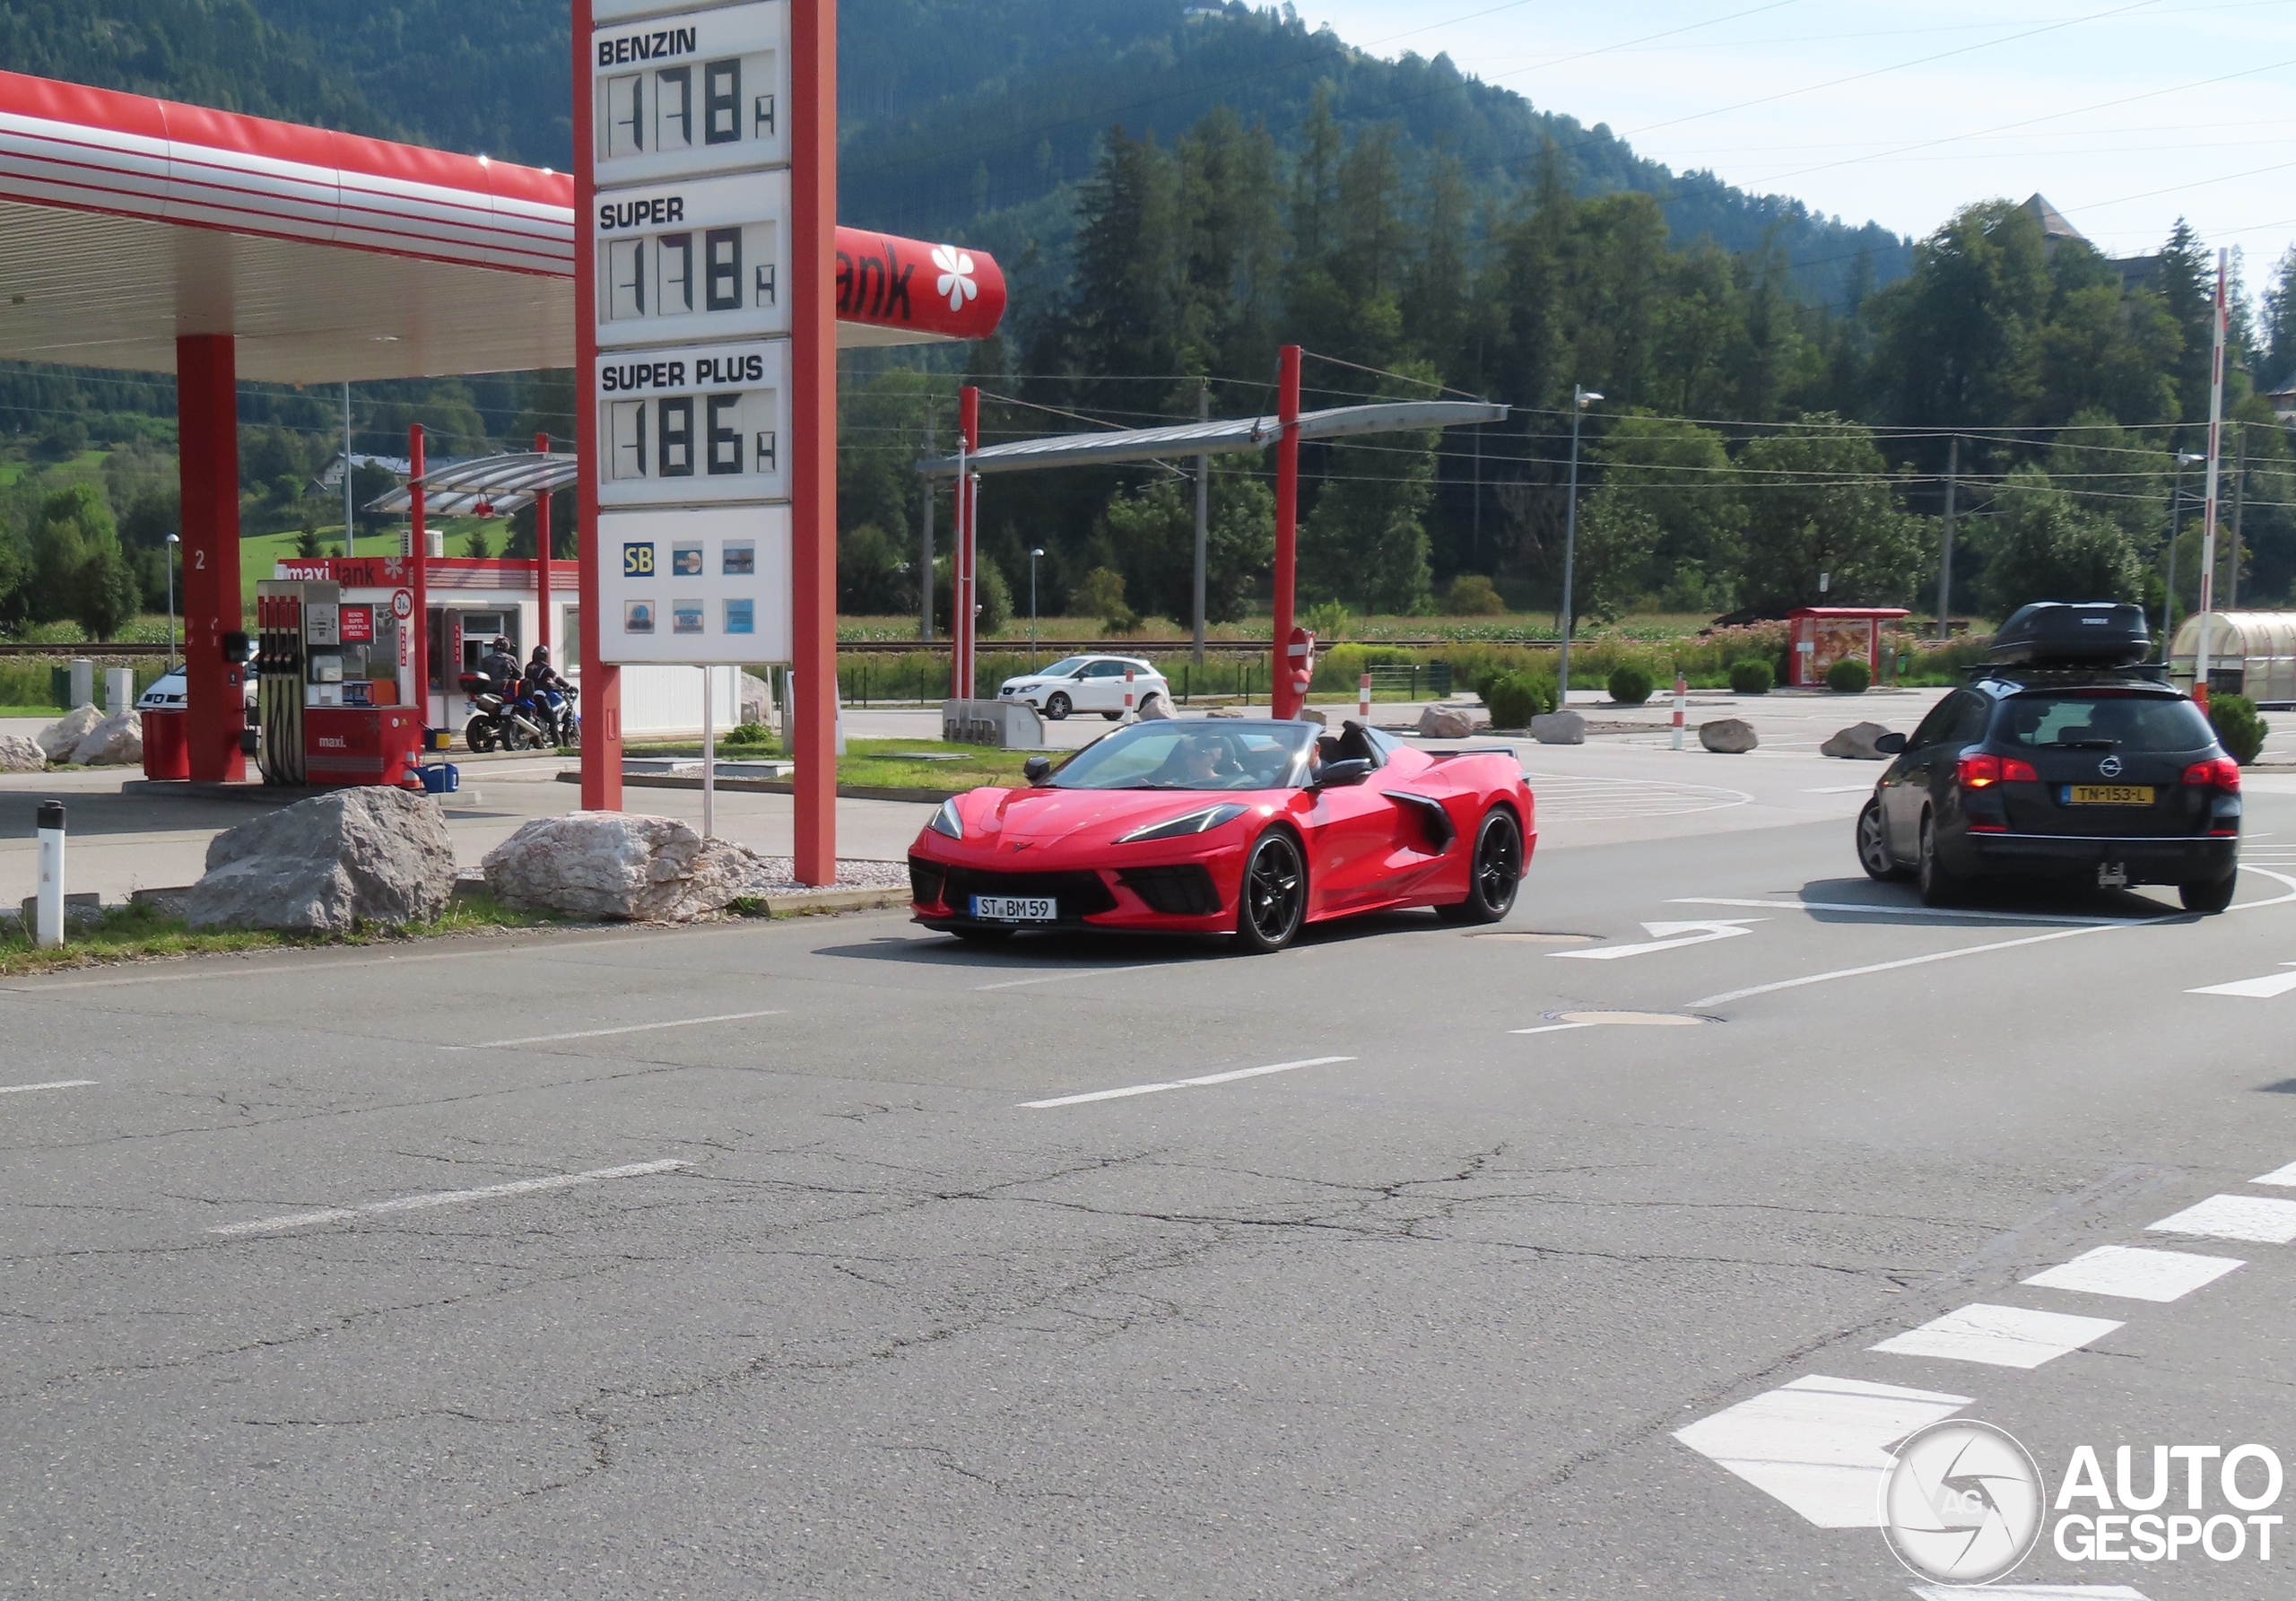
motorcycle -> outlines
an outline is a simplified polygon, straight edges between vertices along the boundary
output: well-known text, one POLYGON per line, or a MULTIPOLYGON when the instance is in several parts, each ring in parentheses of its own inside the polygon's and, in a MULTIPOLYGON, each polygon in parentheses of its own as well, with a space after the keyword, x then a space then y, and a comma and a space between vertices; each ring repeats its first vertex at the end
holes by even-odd
POLYGON ((515 695, 516 684, 506 686, 486 674, 465 674, 457 681, 475 709, 464 731, 465 744, 474 753, 490 753, 498 749, 515 752, 545 744, 547 736, 535 709, 515 695))
POLYGON ((578 748, 580 741, 580 719, 576 710, 579 692, 573 685, 561 683, 531 688, 522 705, 531 707, 543 730, 545 744, 560 748, 578 748))

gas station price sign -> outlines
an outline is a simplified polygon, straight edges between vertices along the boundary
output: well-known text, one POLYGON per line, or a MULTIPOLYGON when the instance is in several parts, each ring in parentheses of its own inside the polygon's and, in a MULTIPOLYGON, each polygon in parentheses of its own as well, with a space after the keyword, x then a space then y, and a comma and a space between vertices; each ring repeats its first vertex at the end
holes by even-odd
POLYGON ((785 0, 665 6, 657 0, 591 0, 589 138, 581 152, 593 178, 589 222, 596 359, 588 375, 596 411, 599 660, 609 663, 717 665, 787 661, 791 646, 791 350, 790 4, 785 0))
POLYGON ((598 496, 601 507, 786 500, 789 492, 781 442, 790 429, 786 340, 612 352, 600 356, 596 370, 600 445, 598 496))
POLYGON ((789 273, 788 236, 780 221, 789 211, 788 174, 781 170, 599 192, 591 218, 596 260, 598 341, 604 346, 787 332, 790 318, 782 291, 789 273))
POLYGON ((594 5, 593 73, 594 172, 599 186, 639 182, 668 174, 684 175, 784 164, 788 161, 787 135, 781 109, 787 98, 789 17, 787 0, 754 1, 689 14, 608 21, 609 4, 594 5))

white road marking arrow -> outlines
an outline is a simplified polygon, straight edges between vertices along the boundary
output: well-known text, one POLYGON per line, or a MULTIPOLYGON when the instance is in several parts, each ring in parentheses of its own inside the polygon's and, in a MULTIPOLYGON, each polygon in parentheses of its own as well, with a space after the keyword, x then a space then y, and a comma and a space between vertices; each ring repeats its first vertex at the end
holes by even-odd
MULTIPOLYGON (((2250 998, 2274 998, 2296 990, 2296 971, 2283 973, 2189 990, 2189 994, 2225 996, 2250 998)), ((2283 966, 2296 968, 2296 963, 2287 963, 2283 966)))
POLYGON ((1642 925, 1653 937, 1651 942, 1622 946, 1551 953, 1555 956, 1573 959, 1606 961, 1687 947, 1748 935, 1752 925, 1770 919, 1763 918, 1686 922, 1646 922, 1642 925))

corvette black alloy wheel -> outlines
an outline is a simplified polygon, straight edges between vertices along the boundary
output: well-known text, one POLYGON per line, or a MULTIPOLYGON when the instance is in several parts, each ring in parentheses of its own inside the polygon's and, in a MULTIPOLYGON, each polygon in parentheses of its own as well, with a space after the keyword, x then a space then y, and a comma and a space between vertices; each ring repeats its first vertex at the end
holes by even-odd
POLYGON ((1512 909, 1523 872, 1522 835, 1512 815, 1502 808, 1495 808, 1485 815, 1477 833, 1471 863, 1469 893, 1465 901, 1436 909, 1446 921, 1481 924, 1500 922, 1512 909))
POLYGON ((1281 951, 1295 938, 1303 922, 1306 901, 1306 874, 1298 844, 1289 833, 1274 829, 1254 843, 1246 863, 1239 917, 1239 935, 1246 949, 1260 954, 1281 951))

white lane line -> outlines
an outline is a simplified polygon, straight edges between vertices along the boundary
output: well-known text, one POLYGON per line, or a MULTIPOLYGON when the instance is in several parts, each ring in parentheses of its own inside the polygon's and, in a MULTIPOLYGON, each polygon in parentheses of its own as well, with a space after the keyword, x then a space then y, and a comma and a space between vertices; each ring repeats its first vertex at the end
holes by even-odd
POLYGON ((2106 1245, 2022 1281, 2029 1285, 2161 1303, 2173 1302, 2246 1265, 2240 1259, 2106 1245))
POLYGON ((1752 931, 1750 925, 1770 919, 1757 918, 1686 922, 1646 922, 1641 924, 1653 937, 1649 943, 1552 953, 1555 958, 1599 961, 1609 961, 1679 949, 1749 935, 1752 931))
POLYGON ((778 1009, 697 1017, 609 1028, 509 1039, 470 1044, 441 1045, 439 1048, 457 1051, 503 1048, 526 1045, 606 1037, 761 1018, 782 1014, 778 1009))
POLYGON ((2129 927, 2153 919, 2088 917, 2057 914, 2039 914, 1930 908, 1889 904, 1816 902, 1796 900, 1766 900, 1692 897, 1673 899, 1668 904, 1898 916, 1944 920, 1974 920, 2089 927, 2129 927))
POLYGON ((976 992, 995 991, 1023 987, 1145 970, 1165 964, 1144 963, 1114 967, 1106 967, 1061 972, 972 987, 976 992))
MULTIPOLYGON (((2129 928, 2149 927, 2186 919, 2187 913, 2168 913, 2159 917, 2122 923, 2069 928, 2024 938, 1959 948, 1902 960, 1825 972, 1733 991, 1688 1003, 1690 1010, 1826 982, 1866 976, 2025 946, 2129 928)), ((2265 901, 2245 903, 2230 909, 2225 915, 2279 907, 2296 901, 2296 877, 2260 869, 2249 869, 2288 886, 2288 892, 2265 901)))
POLYGON ((2296 1163, 2292 1163, 2252 1179, 2252 1183, 2279 1187, 2296 1187, 2296 1163))
MULTIPOLYGON (((2187 994, 2271 999, 2296 990, 2296 972, 2283 972, 2279 974, 2190 989, 2187 994)), ((2283 967, 2296 968, 2296 963, 2283 963, 2283 967)))
POLYGON ((1988 1585, 1975 1590, 1963 1587, 1912 1586, 1912 1593, 1925 1601, 1965 1601, 1973 1594, 2005 1601, 2149 1601, 2142 1592, 2126 1586, 2012 1586, 1988 1585))
POLYGON ((377 1215, 535 1193, 604 1181, 648 1176, 687 1168, 690 1164, 684 1161, 666 1160, 604 1170, 544 1177, 465 1190, 419 1195, 355 1206, 291 1214, 212 1228, 209 1234, 238 1236, 284 1231, 377 1215))
POLYGON ((1559 1031, 1566 1031, 1598 1026, 1589 1022, 1561 1022, 1536 1027, 1509 1031, 1514 1035, 1535 1035, 1559 1031))
POLYGON ((1871 792, 1875 786, 1870 784, 1840 786, 1805 788, 1801 793, 1817 795, 1864 794, 1871 792))
POLYGON ((1870 1347, 1873 1352, 1968 1362, 2029 1370, 2076 1350, 2124 1326, 2118 1321, 2032 1310, 1977 1302, 1870 1347))
POLYGON ((2218 1195, 2148 1226, 2148 1231, 2283 1246, 2296 1240, 2296 1201, 2229 1195, 2218 1195))
POLYGON ((1815 1526, 1827 1528, 1878 1527, 1880 1486, 1894 1460, 1887 1447, 1919 1428, 1941 1421, 1970 1404, 1970 1398, 1848 1379, 1809 1375, 1677 1431, 1674 1438, 1777 1500, 1815 1526))
POLYGON ((1205 1087, 1310 1067, 1350 1062, 1359 1059, 1350 1056, 1334 1056, 1292 1061, 1189 1078, 1183 1080, 1147 1083, 1022 1103, 1023 1109, 1043 1109, 1161 1092, 1193 1087, 1205 1087))
POLYGON ((6 1094, 57 1090, 94 1085, 100 1081, 89 1080, 68 1080, 0 1086, 0 1094, 6 1094))

